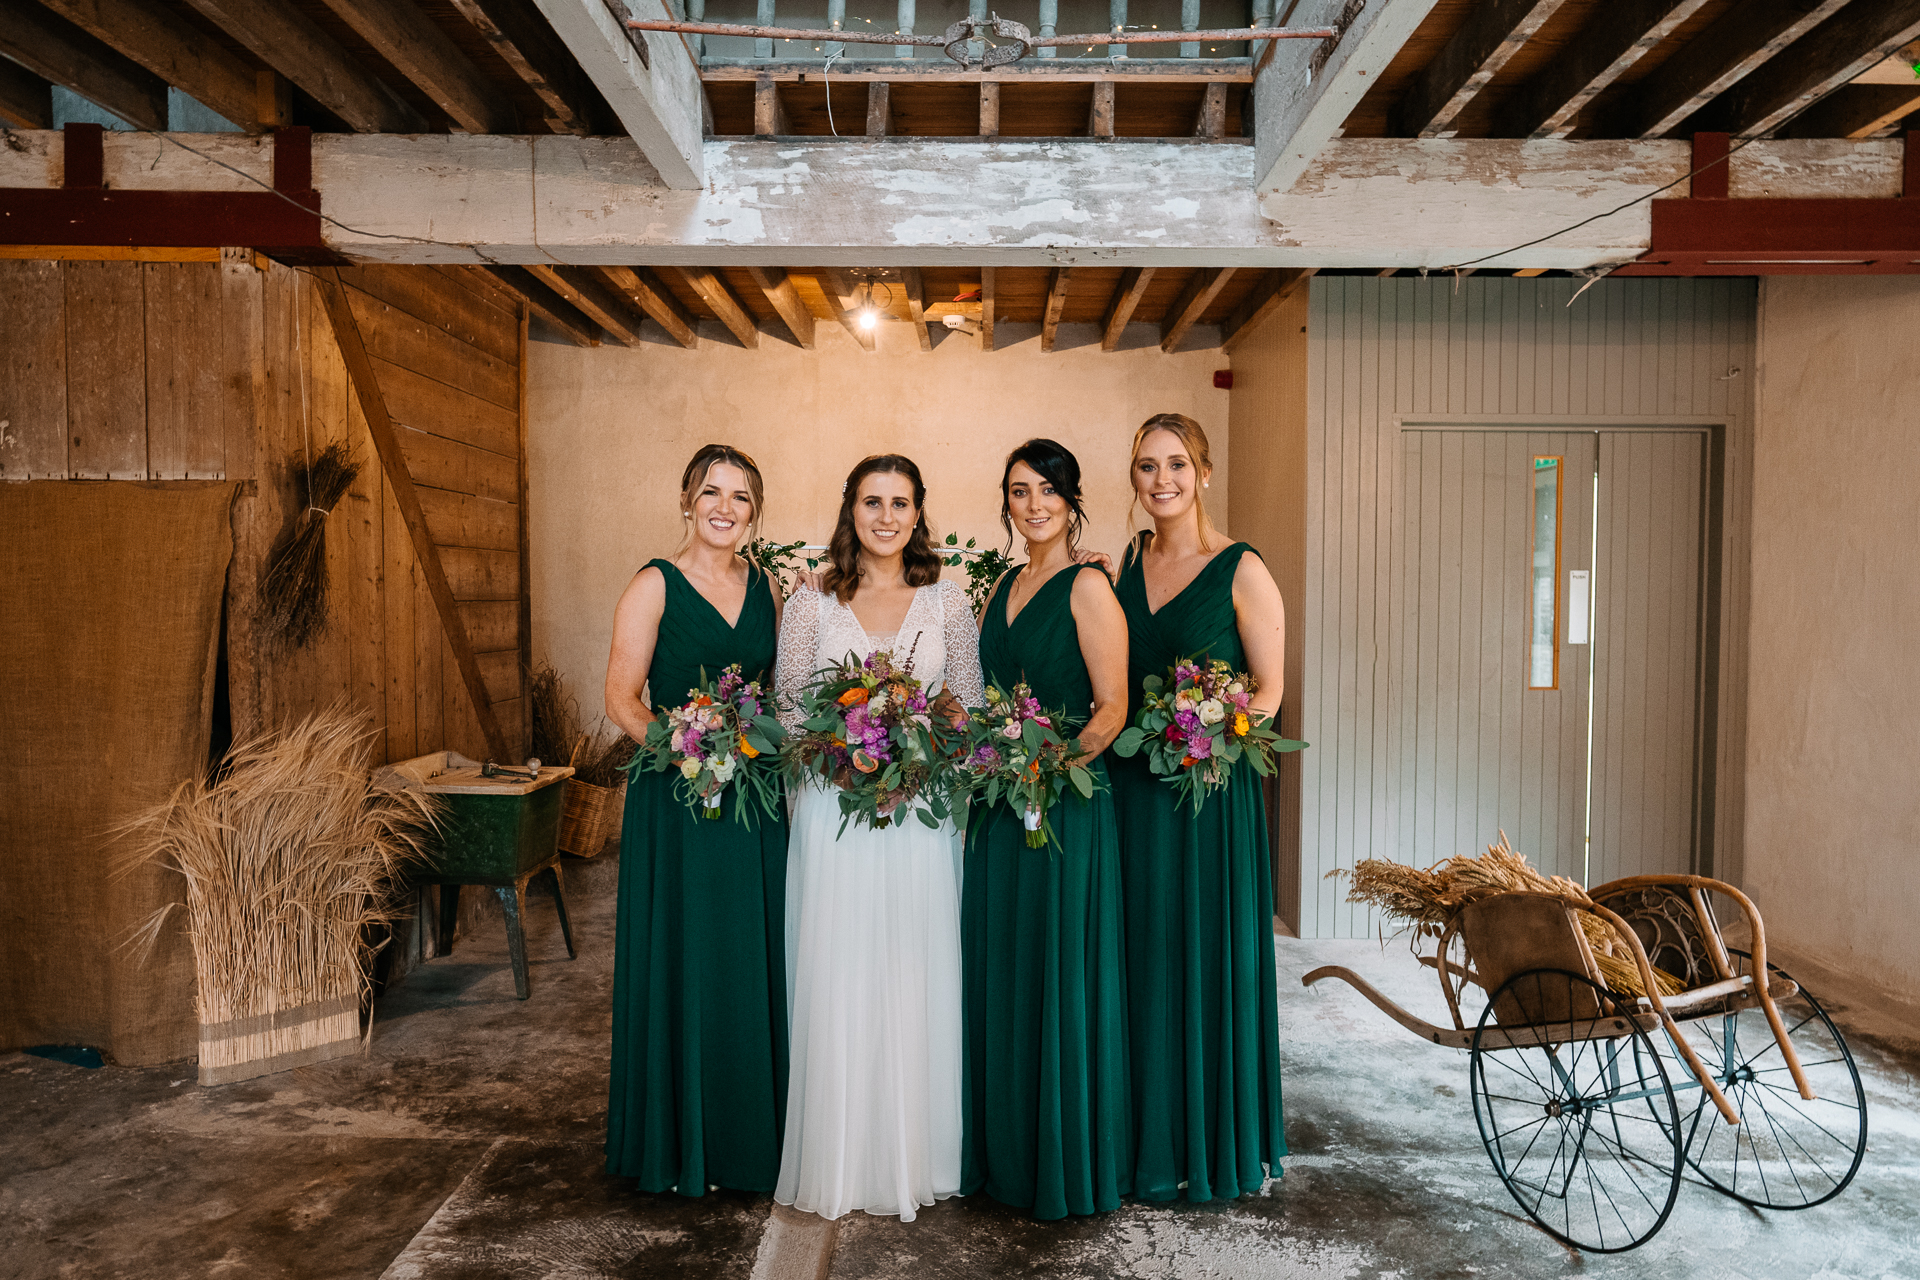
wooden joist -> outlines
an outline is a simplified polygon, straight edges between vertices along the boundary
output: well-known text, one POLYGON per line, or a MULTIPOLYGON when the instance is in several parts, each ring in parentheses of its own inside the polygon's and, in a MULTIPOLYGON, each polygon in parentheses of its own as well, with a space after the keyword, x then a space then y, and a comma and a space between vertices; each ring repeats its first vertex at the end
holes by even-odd
POLYGON ((14 128, 27 129, 50 129, 52 125, 51 81, 6 58, 0 58, 0 121, 14 128))
MULTIPOLYGON (((1265 271, 1253 290, 1221 324, 1222 352, 1230 353, 1257 329, 1260 324, 1287 298, 1303 287, 1315 272, 1314 268, 1284 268, 1265 271)), ((1390 277, 1394 270, 1388 269, 1381 275, 1390 277)))
POLYGON ((609 285, 605 277, 589 267, 529 263, 527 270, 594 322, 618 345, 631 346, 639 340, 641 317, 630 308, 626 298, 609 285))
POLYGON ((516 132, 516 118, 512 106, 441 29, 410 0, 325 0, 326 6, 373 46, 388 63, 424 92, 457 127, 471 134, 516 132))
POLYGON ((1209 82, 1206 87, 1196 117, 1193 136, 1216 140, 1225 136, 1228 86, 1222 82, 1209 82))
POLYGON ((1728 9, 1635 85, 1594 124, 1596 137, 1660 137, 1670 132, 1730 86, 1740 80, 1842 7, 1846 0, 1751 0, 1728 9))
POLYGON ((0 27, 0 53, 43 79, 71 90, 138 128, 163 131, 167 128, 167 86, 162 79, 97 39, 34 3, 7 3, 0 27))
POLYGON ((492 47, 512 72, 538 97, 546 110, 546 123, 556 131, 583 136, 611 130, 611 119, 598 93, 530 0, 450 0, 454 7, 492 47), (603 129, 600 117, 608 116, 603 129))
POLYGON ((980 350, 988 352, 993 351, 995 342, 996 299, 995 268, 985 267, 982 271, 980 331, 980 350))
POLYGON ((869 138, 887 137, 891 131, 891 83, 886 81, 871 81, 868 87, 866 134, 869 138))
POLYGON ((792 130, 782 101, 779 95, 777 83, 770 77, 763 76, 755 81, 753 105, 754 135, 760 137, 784 136, 791 134, 792 130))
POLYGON ((1086 136, 1095 137, 1115 137, 1116 86, 1113 80, 1103 80, 1094 84, 1086 136))
POLYGON ((1597 8, 1565 52, 1516 88, 1497 111, 1488 131, 1492 137, 1554 137, 1568 133, 1578 112, 1701 8, 1708 0, 1613 0, 1597 8))
POLYGON ((757 349, 759 335, 755 319, 737 299, 717 272, 709 268, 673 268, 681 278, 707 305, 744 348, 757 349))
POLYGON ((1402 137, 1436 137, 1447 133, 1461 110, 1562 5, 1565 0, 1485 0, 1472 8, 1465 22, 1430 63, 1415 75, 1403 93, 1393 115, 1390 134, 1402 137))
POLYGON ((860 326, 852 307, 857 295, 857 287, 845 271, 838 269, 823 269, 815 274, 815 280, 836 320, 842 327, 868 353, 876 352, 877 347, 874 330, 860 326))
POLYGON ((354 392, 375 447, 387 485, 406 526, 420 574, 429 591, 441 629, 447 639, 476 718, 491 753, 496 759, 512 759, 515 751, 503 733, 493 703, 437 547, 431 535, 421 501, 353 311, 346 289, 333 269, 321 268, 313 273, 354 392))
POLYGON ((815 318, 783 269, 754 267, 749 266, 748 271, 780 319, 795 343, 805 350, 812 350, 815 343, 815 318))
POLYGON ((600 346, 601 340, 597 326, 569 302, 537 278, 525 268, 516 266, 488 266, 474 269, 523 300, 531 311, 564 335, 575 345, 585 347, 600 346))
POLYGON ((295 7, 275 0, 186 0, 194 8, 356 131, 375 133, 418 133, 426 131, 426 121, 295 7))
POLYGON ((1188 331, 1233 276, 1235 268, 1201 268, 1194 272, 1178 300, 1169 309, 1162 323, 1161 350, 1168 353, 1174 351, 1188 331))
POLYGON ((132 0, 42 0, 45 6, 242 129, 257 132, 278 122, 262 116, 256 69, 164 7, 132 0))
POLYGON ((1110 301, 1104 321, 1101 346, 1103 351, 1112 352, 1116 350, 1124 332, 1148 286, 1156 273, 1156 267, 1130 268, 1123 272, 1110 301))
POLYGON ((662 326, 683 348, 692 349, 697 345, 696 323, 667 288, 646 268, 618 266, 598 269, 612 287, 662 326))
POLYGON ((924 280, 919 268, 903 268, 902 275, 910 317, 915 331, 919 349, 924 352, 932 351, 932 336, 927 323, 924 280))
POLYGON ((1912 87, 1881 84, 1851 84, 1840 87, 1789 123, 1781 136, 1815 138, 1870 138, 1892 127, 1920 109, 1920 78, 1912 87))
POLYGON ((1707 106, 1687 126, 1695 131, 1722 131, 1741 137, 1759 135, 1782 124, 1804 107, 1871 68, 1920 34, 1920 0, 1856 0, 1797 40, 1785 53, 1767 61, 1707 106))
POLYGON ((998 137, 1000 132, 1000 85, 996 82, 982 82, 978 87, 978 136, 985 138, 998 137))
POLYGON ((1067 298, 1072 269, 1067 267, 1056 267, 1052 273, 1043 315, 1041 335, 1041 352, 1050 352, 1055 348, 1058 326, 1067 298))

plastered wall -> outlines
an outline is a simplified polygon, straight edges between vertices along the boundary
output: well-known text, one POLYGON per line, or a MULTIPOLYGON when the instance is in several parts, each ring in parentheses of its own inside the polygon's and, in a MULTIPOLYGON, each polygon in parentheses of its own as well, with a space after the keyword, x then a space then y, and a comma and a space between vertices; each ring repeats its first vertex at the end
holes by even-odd
POLYGON ((1745 878, 1774 939, 1873 984, 1912 996, 1920 987, 1920 953, 1913 945, 1913 916, 1920 890, 1920 685, 1912 678, 1920 618, 1920 503, 1915 497, 1920 444, 1920 277, 1776 277, 1762 283, 1758 330, 1758 394, 1753 501, 1752 604, 1745 878))
MULTIPOLYGON (((1081 459, 1092 527, 1084 545, 1119 550, 1125 541, 1128 509, 1127 450, 1137 424, 1155 412, 1189 413, 1208 427, 1220 471, 1228 464, 1228 392, 1212 387, 1212 373, 1228 364, 1217 349, 1163 355, 1143 325, 1129 330, 1131 350, 1102 353, 1094 326, 1061 326, 1059 350, 1040 352, 1036 326, 1004 326, 1001 349, 983 354, 972 337, 944 333, 932 353, 921 353, 905 323, 884 327, 876 354, 865 353, 840 331, 823 322, 813 353, 764 334, 754 352, 704 334, 696 351, 656 345, 585 349, 542 342, 530 343, 528 390, 531 540, 535 658, 552 662, 590 716, 599 712, 614 605, 631 574, 651 557, 673 553, 682 532, 676 495, 681 471, 694 449, 713 440, 741 446, 759 461, 769 487, 765 533, 775 540, 821 542, 830 534, 845 474, 865 454, 902 451, 919 462, 929 488, 927 510, 935 531, 1000 545, 998 483, 1007 450, 1037 434, 1059 439, 1081 459)), ((1217 474, 1207 498, 1216 523, 1228 525, 1228 487, 1217 474)))

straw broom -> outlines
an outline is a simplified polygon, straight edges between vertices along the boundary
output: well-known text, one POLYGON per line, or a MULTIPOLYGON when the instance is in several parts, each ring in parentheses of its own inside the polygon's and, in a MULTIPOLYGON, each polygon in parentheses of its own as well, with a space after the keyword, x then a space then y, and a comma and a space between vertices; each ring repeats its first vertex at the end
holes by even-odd
POLYGON ((303 647, 325 628, 327 617, 326 519, 351 486, 361 469, 345 445, 335 441, 308 463, 296 463, 293 476, 296 491, 306 495, 308 505, 299 513, 285 542, 273 553, 263 581, 264 610, 268 631, 293 647, 303 647))
MULTIPOLYGON (((1591 904, 1591 899, 1580 885, 1564 877, 1543 875, 1509 845, 1504 830, 1484 855, 1451 857, 1425 870, 1381 859, 1364 859, 1351 870, 1335 869, 1327 878, 1351 876, 1347 902, 1379 908, 1384 916, 1414 930, 1414 937, 1440 937, 1462 906, 1504 892, 1527 891, 1554 895, 1575 903, 1591 904)), ((1637 966, 1606 920, 1587 912, 1574 912, 1602 973, 1614 990, 1631 995, 1644 995, 1637 966)), ((1686 988, 1683 981, 1656 968, 1653 973, 1663 995, 1677 995, 1686 988)))
MULTIPOLYGON (((406 863, 423 854, 422 842, 435 824, 437 801, 422 793, 377 786, 369 775, 372 732, 344 700, 283 730, 264 732, 233 745, 212 779, 194 778, 121 827, 124 866, 156 861, 185 877, 188 932, 196 963, 196 1004, 202 1029, 201 1082, 212 1083, 335 1056, 322 1048, 358 1039, 359 1014, 375 949, 366 942, 366 926, 400 918, 393 889, 406 863), (246 1062, 280 1063, 250 1071, 246 1062)), ((169 905, 135 928, 130 945, 150 948, 173 908, 169 905)))

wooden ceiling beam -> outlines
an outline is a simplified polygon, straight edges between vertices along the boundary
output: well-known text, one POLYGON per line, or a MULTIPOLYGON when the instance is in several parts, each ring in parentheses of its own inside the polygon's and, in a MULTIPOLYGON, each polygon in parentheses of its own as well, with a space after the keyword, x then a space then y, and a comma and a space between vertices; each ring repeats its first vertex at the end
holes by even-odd
POLYGON ((925 353, 933 350, 932 337, 927 321, 924 280, 920 268, 902 268, 902 279, 906 294, 910 318, 916 333, 919 349, 925 353))
POLYGON ((546 111, 546 123, 552 131, 587 136, 613 127, 599 96, 579 66, 529 0, 450 0, 454 7, 491 46, 512 71, 540 99, 546 111))
POLYGON ((842 269, 824 269, 815 273, 815 280, 836 320, 848 334, 865 350, 873 354, 877 349, 874 331, 861 327, 854 312, 854 303, 857 296, 857 287, 848 274, 842 269))
POLYGON ((1604 116, 1582 131, 1583 136, 1636 138, 1665 136, 1721 93, 1841 8, 1847 0, 1748 0, 1720 15, 1615 102, 1604 109, 1604 116))
POLYGON ((815 319, 784 270, 779 268, 747 267, 748 271, 777 314, 795 343, 804 350, 813 350, 815 343, 815 319))
POLYGON ((1067 299, 1072 271, 1070 267, 1057 267, 1052 271, 1043 317, 1041 335, 1041 352, 1051 352, 1055 347, 1059 322, 1067 299))
POLYGON ((6 58, 0 58, 0 122, 18 129, 50 129, 52 125, 51 81, 6 58))
POLYGON ((1455 118, 1519 49, 1551 18, 1566 0, 1485 0, 1471 9, 1468 18, 1432 61, 1415 75, 1403 93, 1393 113, 1390 135, 1402 137, 1434 137, 1447 135, 1455 118))
POLYGON ((703 128, 710 115, 696 59, 682 36, 671 33, 629 31, 622 22, 631 7, 622 0, 537 0, 539 9, 667 187, 682 192, 706 188, 703 128))
POLYGON ((703 300, 745 349, 757 349, 759 336, 756 322, 716 272, 709 268, 670 268, 703 300))
POLYGON ((1563 53, 1511 93, 1494 115, 1489 137, 1560 137, 1571 131, 1575 118, 1590 102, 1709 1, 1705 0, 1611 0, 1597 9, 1563 53))
POLYGON ((984 352, 992 352, 995 348, 996 294, 995 268, 985 267, 981 269, 982 283, 981 288, 980 349, 984 352))
POLYGON ((1289 297, 1306 286, 1316 268, 1284 268, 1265 271, 1253 290, 1226 319, 1221 326, 1223 352, 1230 353, 1257 329, 1261 323, 1289 297))
POLYGON ((596 347, 601 345, 600 331, 593 322, 524 268, 516 266, 489 266, 474 269, 524 301, 531 311, 557 330, 576 346, 596 347))
POLYGON ((651 271, 643 267, 614 266, 598 268, 613 287, 663 327, 683 348, 692 349, 697 345, 697 322, 651 271))
POLYGON ((470 134, 515 133, 518 122, 512 105, 451 40, 410 0, 323 0, 329 9, 380 52, 381 56, 422 91, 462 130, 470 134))
POLYGON ((1780 54, 1737 82, 1683 125, 1689 131, 1719 131, 1742 137, 1760 135, 1782 124, 1794 114, 1874 66, 1920 35, 1920 0, 1856 0, 1808 32, 1780 54))
POLYGON ((1839 88, 1790 122, 1782 132, 1782 136, 1802 138, 1870 138, 1896 125, 1907 116, 1920 109, 1920 80, 1912 87, 1878 84, 1849 84, 1839 88))
POLYGON ((1235 267, 1222 268, 1202 268, 1195 271, 1175 304, 1170 308, 1162 322, 1161 349, 1169 354, 1173 351, 1235 273, 1235 267))
POLYGON ((163 6, 133 0, 40 0, 48 8, 234 124, 250 132, 259 132, 279 122, 262 116, 256 69, 163 6))
POLYGON ((1116 286, 1105 315, 1101 349, 1110 353, 1116 350, 1123 334, 1157 269, 1153 267, 1138 267, 1125 270, 1116 286))
POLYGON ((600 327, 613 342, 623 346, 633 346, 639 339, 641 317, 627 303, 627 299, 610 287, 605 278, 591 268, 548 264, 528 264, 527 270, 600 327))
POLYGON ((167 85, 159 77, 61 17, 25 0, 8 0, 0 9, 0 53, 46 80, 69 89, 138 128, 161 131, 167 128, 167 85))
POLYGON ((219 25, 223 30, 356 131, 376 133, 417 133, 426 131, 427 121, 299 10, 278 0, 185 0, 196 10, 219 25))

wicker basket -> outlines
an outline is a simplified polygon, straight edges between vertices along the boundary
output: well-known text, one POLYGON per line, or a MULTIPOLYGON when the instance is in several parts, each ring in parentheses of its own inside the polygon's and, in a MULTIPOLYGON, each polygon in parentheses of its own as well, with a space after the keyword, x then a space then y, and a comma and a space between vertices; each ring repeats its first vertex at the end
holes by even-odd
POLYGON ((592 857, 598 854, 618 830, 624 806, 626 784, 611 788, 586 783, 575 777, 567 780, 558 840, 560 850, 582 857, 592 857))

